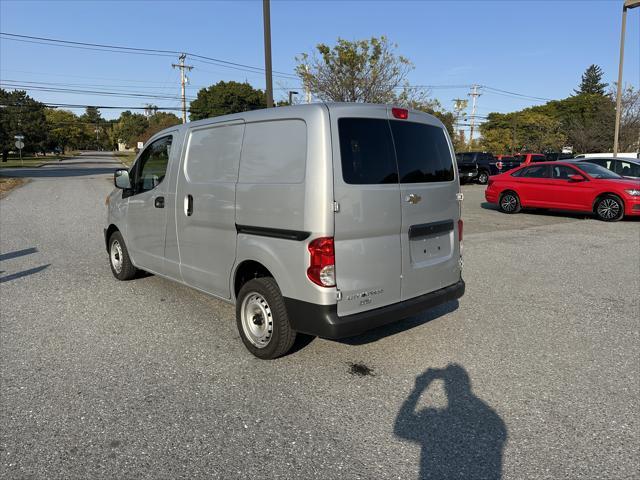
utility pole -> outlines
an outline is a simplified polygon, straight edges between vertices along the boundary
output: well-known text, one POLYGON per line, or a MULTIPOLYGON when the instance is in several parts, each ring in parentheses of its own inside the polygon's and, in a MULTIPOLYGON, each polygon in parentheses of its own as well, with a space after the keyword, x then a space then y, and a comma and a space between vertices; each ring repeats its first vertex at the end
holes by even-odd
POLYGON ((263 0, 263 12, 264 34, 265 64, 266 86, 266 96, 267 108, 270 108, 274 106, 273 101, 272 69, 271 44, 270 15, 270 0, 263 0))
POLYGON ((470 136, 468 148, 468 151, 470 151, 472 145, 474 132, 476 107, 477 98, 481 95, 478 91, 479 85, 475 84, 472 87, 472 92, 467 95, 472 96, 472 108, 471 117, 470 132, 470 136))
POLYGON ((172 68, 179 68, 181 75, 181 87, 182 109, 182 116, 183 124, 187 122, 186 105, 186 94, 185 89, 186 81, 185 70, 192 70, 194 66, 185 65, 186 55, 184 52, 179 57, 180 64, 172 64, 172 68))
POLYGON ((296 91, 288 91, 289 101, 289 105, 293 105, 293 95, 297 95, 299 93, 296 91))
POLYGON ((638 7, 640 6, 640 0, 625 0, 623 5, 621 33, 619 67, 616 100, 616 111, 615 124, 614 139, 613 156, 617 158, 619 143, 619 136, 621 113, 621 103, 623 75, 624 50, 626 27, 626 22, 627 10, 638 7))

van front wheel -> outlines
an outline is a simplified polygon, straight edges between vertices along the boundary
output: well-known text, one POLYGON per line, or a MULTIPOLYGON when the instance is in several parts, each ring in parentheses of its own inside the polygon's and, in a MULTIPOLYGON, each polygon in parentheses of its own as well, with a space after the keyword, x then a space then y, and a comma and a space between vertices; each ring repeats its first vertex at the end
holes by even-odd
POLYGON ((277 284, 273 278, 267 277, 261 277, 249 281, 242 286, 238 295, 236 305, 236 317, 238 330, 245 346, 255 356, 262 359, 274 359, 287 353, 293 345, 297 334, 291 328, 283 298, 277 284))
POLYGON ((133 279, 137 275, 137 270, 131 261, 123 238, 119 231, 115 231, 109 239, 109 255, 110 265, 113 275, 119 280, 125 281, 133 279))

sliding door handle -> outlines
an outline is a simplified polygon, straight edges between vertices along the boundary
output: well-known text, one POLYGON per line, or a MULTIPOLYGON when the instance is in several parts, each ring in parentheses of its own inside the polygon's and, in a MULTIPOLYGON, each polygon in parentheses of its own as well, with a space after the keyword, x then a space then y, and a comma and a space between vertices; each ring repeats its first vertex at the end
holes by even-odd
POLYGON ((154 201, 154 206, 157 208, 164 208, 165 204, 165 200, 164 197, 160 196, 161 197, 156 197, 154 201))
POLYGON ((191 216, 193 213, 193 199, 192 195, 189 194, 185 196, 184 201, 184 212, 186 216, 191 216))

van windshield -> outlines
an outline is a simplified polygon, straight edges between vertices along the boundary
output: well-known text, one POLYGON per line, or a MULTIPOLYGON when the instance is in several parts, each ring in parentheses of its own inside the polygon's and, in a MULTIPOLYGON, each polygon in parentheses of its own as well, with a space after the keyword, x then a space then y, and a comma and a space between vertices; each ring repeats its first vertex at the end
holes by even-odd
POLYGON ((440 127, 411 122, 379 119, 343 118, 338 120, 343 179, 348 184, 414 183, 450 181, 454 178, 453 164, 450 149, 444 131, 440 127))

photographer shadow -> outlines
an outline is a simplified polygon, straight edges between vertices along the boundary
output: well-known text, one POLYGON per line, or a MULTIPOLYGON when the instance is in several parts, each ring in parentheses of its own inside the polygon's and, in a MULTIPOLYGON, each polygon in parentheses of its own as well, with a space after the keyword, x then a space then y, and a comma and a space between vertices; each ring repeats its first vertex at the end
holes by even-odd
POLYGON ((507 439, 507 431, 505 423, 495 411, 472 392, 470 379, 464 368, 458 365, 452 364, 443 369, 429 369, 417 377, 414 389, 404 402, 397 416, 394 429, 395 436, 420 444, 421 450, 420 479, 444 480, 457 478, 466 480, 485 479, 497 480, 501 478, 503 449, 507 439), (416 411, 416 407, 423 392, 436 380, 443 380, 448 403, 446 409, 426 408, 416 411))

